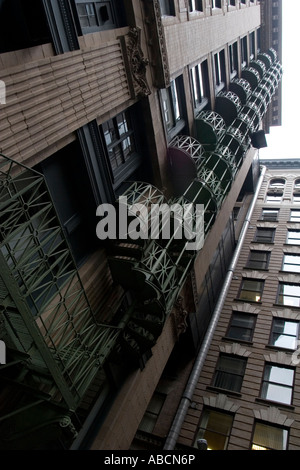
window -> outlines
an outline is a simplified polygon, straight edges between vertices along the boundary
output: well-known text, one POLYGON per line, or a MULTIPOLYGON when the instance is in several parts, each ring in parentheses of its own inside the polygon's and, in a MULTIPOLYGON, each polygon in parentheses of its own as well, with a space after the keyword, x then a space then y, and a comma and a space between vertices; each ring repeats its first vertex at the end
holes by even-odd
POLYGON ((279 209, 275 209, 271 208, 273 209, 264 209, 262 210, 261 219, 265 221, 277 221, 279 212, 279 209))
POLYGON ((271 180, 269 184, 269 189, 279 189, 283 190, 285 186, 285 180, 281 178, 275 178, 271 180))
POLYGON ((277 347, 295 350, 297 347, 297 342, 299 334, 299 321, 293 321, 279 318, 275 318, 273 321, 270 339, 270 344, 277 347))
POLYGON ((195 440, 194 447, 197 447, 197 439, 205 439, 209 450, 226 450, 227 448, 233 421, 233 416, 227 413, 206 409, 205 408, 202 415, 199 430, 195 440))
POLYGON ((266 202, 269 203, 276 203, 281 202, 283 194, 283 192, 279 191, 268 191, 266 198, 266 202))
POLYGON ((112 0, 108 1, 98 1, 76 0, 76 6, 79 20, 81 28, 83 34, 86 34, 102 30, 116 28, 117 24, 112 0))
POLYGON ((284 271, 295 272, 300 273, 300 255, 292 254, 285 254, 283 258, 283 262, 282 269, 284 271))
POLYGON ((151 433, 153 430, 166 398, 166 395, 162 393, 155 391, 151 399, 149 404, 140 424, 138 429, 146 432, 151 433))
POLYGON ((237 206, 236 205, 233 209, 233 218, 235 221, 238 220, 239 215, 240 211, 241 208, 237 206))
POLYGON ((197 110, 202 109, 208 104, 209 100, 209 87, 208 70, 207 59, 201 63, 195 66, 190 69, 192 90, 194 106, 197 110))
POLYGON ((170 140, 177 134, 182 131, 185 125, 184 117, 183 104, 181 99, 182 93, 182 77, 178 77, 177 79, 172 81, 170 85, 167 89, 162 89, 161 94, 163 114, 165 124, 168 136, 168 140, 170 140))
POLYGON ((213 386, 216 387, 236 392, 240 392, 245 371, 246 365, 246 359, 244 358, 234 357, 225 355, 221 355, 218 361, 213 382, 213 386))
POLYGON ((251 450, 286 450, 287 448, 288 431, 286 429, 265 424, 261 423, 255 423, 255 426, 251 450))
POLYGON ((28 48, 51 42, 51 37, 43 4, 40 0, 27 0, 25 1, 15 0, 0 1, 0 53, 4 53, 21 49, 28 48))
POLYGON ((78 141, 74 141, 48 158, 43 161, 37 166, 37 170, 44 174, 51 195, 61 223, 77 265, 80 266, 91 252, 95 249, 98 244, 97 239, 94 235, 95 229, 94 227, 96 204, 92 190, 87 168, 82 153, 80 146, 78 141))
POLYGON ((293 201, 296 203, 300 203, 300 179, 296 179, 294 185, 293 201))
POLYGON ((254 251, 254 250, 250 252, 249 258, 247 264, 247 268, 256 269, 260 269, 265 270, 268 268, 270 256, 270 252, 262 251, 254 251))
POLYGON ((275 229, 271 228, 257 228, 257 230, 254 239, 255 242, 264 243, 273 243, 275 235, 275 229))
POLYGON ((253 302, 260 302, 264 286, 264 281, 248 279, 244 279, 242 282, 239 298, 241 300, 253 302))
POLYGON ((233 43, 234 44, 229 45, 229 58, 230 68, 231 78, 232 78, 237 75, 238 67, 238 46, 237 42, 233 43))
POLYGON ((190 12, 197 11, 203 11, 203 0, 189 0, 189 6, 190 12))
POLYGON ((221 0, 212 0, 212 8, 220 8, 222 7, 221 2, 221 0))
POLYGON ((291 210, 290 217, 290 221, 292 222, 296 222, 300 223, 300 210, 291 210))
POLYGON ((175 16, 174 0, 159 0, 161 11, 161 15, 164 16, 175 16))
POLYGON ((241 341, 252 341, 254 330, 256 319, 255 315, 239 312, 233 312, 231 319, 230 325, 227 333, 227 337, 241 341))
POLYGON ((253 33, 250 33, 249 38, 250 56, 250 59, 253 60, 255 59, 255 32, 251 32, 253 33))
POLYGON ((293 195, 293 202, 298 204, 299 202, 300 204, 300 192, 294 192, 293 195))
POLYGON ((115 117, 107 121, 101 126, 105 141, 113 177, 113 184, 115 189, 138 168, 141 162, 140 156, 137 152, 136 141, 131 118, 131 114, 128 110, 119 114, 115 117))
POLYGON ((278 290, 277 303, 280 305, 295 307, 300 307, 300 284, 295 284, 280 282, 279 285, 278 290))
POLYGON ((296 245, 300 245, 300 230, 288 230, 287 234, 287 238, 286 242, 287 244, 296 245))
POLYGON ((246 36, 242 38, 240 43, 241 47, 241 57, 242 67, 243 67, 247 66, 248 62, 248 51, 247 36, 246 36))
POLYGON ((224 88, 226 81, 226 73, 225 58, 225 54, 224 50, 222 50, 214 55, 214 63, 215 81, 215 85, 217 89, 217 91, 219 91, 223 88, 224 88))
POLYGON ((266 364, 264 374, 262 385, 261 398, 289 405, 292 401, 293 386, 294 378, 294 370, 290 368, 283 367, 278 365, 266 364))
POLYGON ((300 189, 300 179, 296 179, 294 184, 294 188, 296 189, 300 189))

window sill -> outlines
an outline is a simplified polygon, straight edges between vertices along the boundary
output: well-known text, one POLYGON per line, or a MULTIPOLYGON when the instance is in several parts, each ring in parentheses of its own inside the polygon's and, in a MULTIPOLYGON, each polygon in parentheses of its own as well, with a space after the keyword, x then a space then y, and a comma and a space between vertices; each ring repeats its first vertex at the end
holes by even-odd
POLYGON ((266 245, 264 244, 271 245, 275 245, 275 244, 274 242, 258 241, 253 241, 250 243, 258 244, 262 244, 266 245))
MULTIPOLYGON (((287 275, 291 274, 295 275, 299 275, 300 273, 299 271, 290 271, 281 270, 277 271, 282 275, 287 274, 287 275)), ((293 253, 284 253, 288 255, 291 254, 295 254, 293 253)))
POLYGON ((274 302, 273 306, 282 308, 295 309, 299 311, 300 311, 300 306, 287 305, 275 303, 274 302))
POLYGON ((268 222, 273 223, 277 223, 280 221, 277 219, 257 219, 257 222, 268 222))
POLYGON ((258 403, 259 403, 271 406, 275 406, 278 408, 282 408, 292 410, 293 410, 296 408, 292 405, 286 404, 279 402, 274 401, 265 399, 263 398, 257 398, 254 400, 258 403))
POLYGON ((257 267, 255 268, 247 266, 245 266, 241 269, 245 270, 258 271, 269 272, 269 269, 267 268, 257 268, 257 267))
POLYGON ((244 340, 236 338, 226 337, 228 336, 223 336, 222 339, 222 341, 235 343, 242 344, 250 346, 253 346, 253 342, 252 341, 244 340))
POLYGON ((243 299, 237 298, 235 298, 234 301, 236 301, 244 303, 248 303, 258 305, 262 305, 262 301, 256 301, 243 299))
POLYGON ((300 243, 296 244, 298 243, 286 243, 282 246, 287 247, 296 247, 300 248, 300 243))
POLYGON ((227 395, 239 398, 243 395, 239 392, 237 392, 230 390, 221 388, 212 386, 208 386, 207 385, 206 390, 218 393, 222 393, 227 395))
POLYGON ((281 347, 276 346, 274 345, 268 344, 264 346, 266 347, 264 348, 276 351, 280 351, 284 352, 289 353, 292 355, 296 350, 296 349, 281 347))

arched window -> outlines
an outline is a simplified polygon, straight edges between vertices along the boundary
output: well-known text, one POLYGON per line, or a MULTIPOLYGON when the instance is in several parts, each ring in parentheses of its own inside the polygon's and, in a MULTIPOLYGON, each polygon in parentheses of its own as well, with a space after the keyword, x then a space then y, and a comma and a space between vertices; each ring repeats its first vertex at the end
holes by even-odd
POLYGON ((283 190, 285 186, 285 179, 281 178, 274 178, 270 181, 269 185, 269 189, 273 190, 275 189, 279 189, 283 190))
POLYGON ((298 178, 297 180, 296 178, 294 185, 294 189, 300 190, 300 178, 298 178))

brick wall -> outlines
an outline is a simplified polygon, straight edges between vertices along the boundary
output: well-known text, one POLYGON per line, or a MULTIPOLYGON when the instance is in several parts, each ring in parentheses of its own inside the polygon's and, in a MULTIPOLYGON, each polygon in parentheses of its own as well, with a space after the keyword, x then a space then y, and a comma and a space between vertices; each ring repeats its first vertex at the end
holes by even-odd
POLYGON ((88 35, 81 40, 81 49, 55 56, 51 54, 52 48, 44 46, 0 55, 0 62, 4 68, 1 72, 1 78, 6 84, 6 105, 2 107, 0 120, 1 140, 1 151, 7 156, 24 163, 34 164, 49 155, 49 148, 54 153, 60 140, 64 139, 64 145, 72 139, 71 134, 77 129, 122 104, 126 104, 130 97, 129 88, 120 40, 116 36, 128 32, 125 27, 123 30, 112 30, 105 37, 105 33, 88 35))
POLYGON ((255 419, 261 420, 268 424, 286 426, 289 430, 289 450, 299 449, 299 441, 300 429, 299 421, 300 415, 300 373, 299 366, 295 368, 295 379, 292 406, 260 399, 261 384, 265 361, 287 366, 292 366, 292 351, 289 352, 268 346, 273 317, 281 317, 300 320, 300 308, 282 307, 276 305, 276 298, 279 280, 293 280, 299 283, 299 275, 281 272, 283 253, 287 252, 300 253, 300 246, 285 245, 286 240, 287 228, 300 228, 300 224, 289 222, 290 207, 297 208, 293 203, 292 196, 294 179, 300 176, 300 170, 278 170, 268 171, 261 189, 251 220, 246 237, 220 319, 215 334, 193 397, 194 405, 188 411, 178 442, 187 445, 193 445, 196 435, 204 405, 223 411, 232 412, 234 416, 233 426, 228 445, 228 450, 248 450, 251 445, 252 436, 255 419), (247 357, 247 365, 240 396, 221 390, 211 388, 214 372, 220 352, 228 353, 247 357), (257 318, 252 344, 238 343, 225 338, 233 310, 253 313, 257 318), (265 279, 265 284, 261 302, 243 302, 237 299, 240 286, 243 277, 265 279), (245 268, 249 253, 251 248, 272 251, 268 271, 255 271, 245 268), (286 178, 284 197, 281 204, 266 204, 265 197, 269 182, 272 177, 282 177, 286 178), (256 227, 276 227, 276 234, 273 244, 261 244, 253 243, 256 227), (277 222, 260 221, 261 210, 266 207, 280 208, 279 216, 277 222))

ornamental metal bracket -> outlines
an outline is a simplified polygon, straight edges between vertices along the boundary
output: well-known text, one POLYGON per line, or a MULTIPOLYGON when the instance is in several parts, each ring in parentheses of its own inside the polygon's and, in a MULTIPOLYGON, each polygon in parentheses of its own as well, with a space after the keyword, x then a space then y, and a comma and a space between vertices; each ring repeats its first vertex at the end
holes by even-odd
POLYGON ((147 67, 149 64, 149 60, 145 58, 141 47, 141 29, 137 27, 134 27, 129 29, 128 35, 120 37, 121 43, 123 48, 123 52, 128 75, 128 79, 132 98, 143 98, 151 93, 146 77, 147 67))

